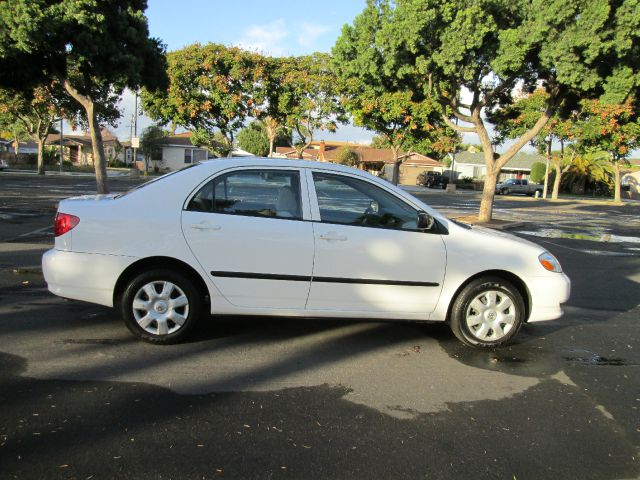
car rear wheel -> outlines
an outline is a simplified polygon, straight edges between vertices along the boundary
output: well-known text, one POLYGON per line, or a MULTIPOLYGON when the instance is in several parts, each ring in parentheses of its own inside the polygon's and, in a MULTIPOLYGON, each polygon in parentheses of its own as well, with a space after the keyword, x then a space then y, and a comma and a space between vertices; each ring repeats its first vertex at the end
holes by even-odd
POLYGON ((179 273, 166 270, 155 270, 140 274, 129 283, 121 298, 120 306, 122 315, 126 325, 135 336, 147 342, 158 344, 170 344, 177 343, 185 339, 192 330, 202 312, 202 302, 198 290, 190 279, 179 273))
POLYGON ((451 312, 450 324, 454 335, 465 344, 476 347, 489 348, 502 346, 510 342, 520 329, 525 319, 525 305, 521 294, 511 283, 498 277, 485 277, 470 282, 460 293, 455 300, 451 312))

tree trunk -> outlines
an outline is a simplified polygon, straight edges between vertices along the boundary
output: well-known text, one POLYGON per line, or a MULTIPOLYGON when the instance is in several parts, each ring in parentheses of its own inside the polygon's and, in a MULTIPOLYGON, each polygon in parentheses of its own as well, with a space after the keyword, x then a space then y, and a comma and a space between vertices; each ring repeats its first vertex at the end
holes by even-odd
POLYGON ((89 123, 92 145, 93 161, 96 175, 97 193, 100 194, 105 194, 109 193, 107 172, 106 167, 106 161, 101 133, 97 118, 93 101, 90 101, 86 109, 89 123))
POLYGON ((543 198, 545 199, 547 198, 548 190, 549 164, 550 165, 552 154, 551 156, 552 146, 552 137, 549 137, 549 139, 546 143, 546 161, 545 174, 543 192, 543 198))
POLYGON ((101 194, 105 194, 109 193, 107 172, 106 169, 106 160, 104 152, 101 133, 96 114, 93 100, 89 97, 81 94, 71 84, 68 79, 64 79, 63 84, 65 89, 85 110, 89 124, 90 134, 92 141, 93 161, 96 175, 97 193, 101 194))
POLYGON ((399 148, 397 147, 392 147, 393 159, 394 160, 392 176, 392 181, 393 185, 398 185, 399 181, 400 173, 400 166, 402 162, 398 158, 399 148))
POLYGON ((551 198, 554 200, 558 199, 560 185, 561 183, 561 179, 564 172, 563 172, 562 168, 558 165, 556 167, 555 165, 556 171, 556 175, 554 181, 553 189, 551 198))
POLYGON ((43 153, 44 141, 43 139, 38 139, 37 142, 37 171, 38 175, 45 175, 44 157, 43 153))
POLYGON ((269 158, 273 157, 274 148, 275 144, 275 139, 277 135, 278 126, 276 121, 271 117, 267 117, 264 122, 265 127, 269 141, 269 151, 268 156, 269 158))
POLYGON ((618 161, 613 161, 614 173, 614 178, 615 182, 614 187, 614 201, 618 203, 621 202, 621 179, 620 166, 618 161))
POLYGON ((275 136, 269 135, 269 150, 268 157, 271 158, 273 157, 274 148, 275 140, 275 136))
POLYGON ((483 190, 478 218, 479 222, 489 222, 492 218, 492 214, 495 192, 495 188, 499 172, 486 173, 483 190))

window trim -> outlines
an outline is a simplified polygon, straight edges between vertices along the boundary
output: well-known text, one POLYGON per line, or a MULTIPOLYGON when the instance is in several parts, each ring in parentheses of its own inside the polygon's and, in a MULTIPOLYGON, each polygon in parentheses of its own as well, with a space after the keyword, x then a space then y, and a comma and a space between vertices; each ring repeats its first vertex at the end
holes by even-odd
POLYGON ((189 194, 183 203, 182 210, 184 212, 200 213, 214 215, 226 215, 269 220, 304 221, 311 221, 311 210, 308 193, 309 189, 307 183, 307 178, 304 171, 306 169, 287 167, 278 167, 276 166, 265 168, 265 166, 255 165, 254 166, 232 167, 219 171, 211 175, 197 185, 189 194), (192 199, 208 182, 213 181, 219 177, 233 173, 244 171, 257 171, 262 172, 266 171, 289 172, 297 174, 299 179, 300 186, 301 218, 277 217, 271 217, 229 212, 200 212, 188 210, 187 207, 192 199), (308 192, 306 196, 304 192, 308 192))

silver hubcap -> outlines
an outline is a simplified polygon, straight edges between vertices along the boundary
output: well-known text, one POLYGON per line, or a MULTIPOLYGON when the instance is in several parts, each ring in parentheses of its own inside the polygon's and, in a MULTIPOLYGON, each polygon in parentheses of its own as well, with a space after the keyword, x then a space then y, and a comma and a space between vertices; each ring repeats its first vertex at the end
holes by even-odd
POLYGON ((517 313, 516 308, 512 301, 504 292, 495 290, 488 290, 476 296, 471 302, 466 312, 466 324, 471 334, 479 340, 486 341, 495 341, 500 339, 507 335, 514 325, 517 313))
POLYGON ((188 299, 183 290, 173 283, 165 281, 155 281, 147 284, 139 289, 134 298, 132 307, 135 320, 146 332, 159 336, 171 334, 178 330, 184 325, 189 313, 189 306, 188 299))

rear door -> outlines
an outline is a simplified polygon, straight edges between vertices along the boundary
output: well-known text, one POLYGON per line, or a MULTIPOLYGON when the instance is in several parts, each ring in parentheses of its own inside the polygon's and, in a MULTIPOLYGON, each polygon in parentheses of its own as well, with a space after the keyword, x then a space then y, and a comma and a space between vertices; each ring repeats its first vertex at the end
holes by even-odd
POLYGON ((210 275, 215 285, 230 303, 240 307, 284 309, 304 309, 308 294, 313 262, 313 226, 308 220, 310 216, 308 196, 300 193, 307 190, 306 184, 298 169, 270 169, 248 168, 225 172, 206 182, 186 201, 182 217, 182 229, 187 242, 200 264, 210 275))

